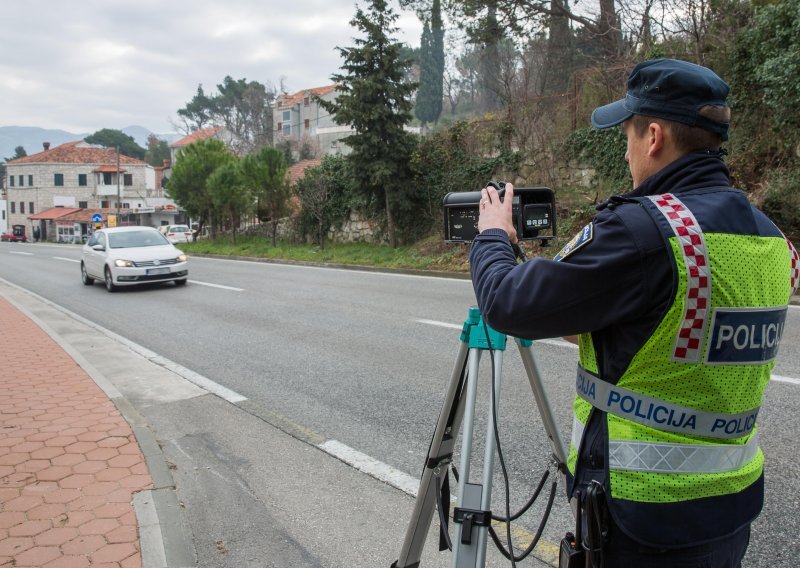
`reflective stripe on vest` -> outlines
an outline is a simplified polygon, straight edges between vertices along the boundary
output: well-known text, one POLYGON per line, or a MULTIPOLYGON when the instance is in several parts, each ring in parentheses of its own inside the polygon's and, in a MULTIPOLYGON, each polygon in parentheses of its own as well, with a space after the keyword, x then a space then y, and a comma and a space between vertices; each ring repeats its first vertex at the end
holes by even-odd
MULTIPOLYGON (((609 470, 641 471, 659 473, 712 474, 738 470, 757 456, 759 448, 758 437, 756 432, 745 445, 717 445, 673 444, 609 439, 609 470)), ((574 417, 571 443, 578 449, 584 427, 578 419, 574 417)))
POLYGON ((601 380, 582 368, 578 367, 576 383, 577 395, 597 409, 657 430, 724 439, 733 439, 742 437, 748 434, 754 429, 758 412, 760 407, 736 414, 715 413, 702 411, 679 405, 632 391, 601 380))
POLYGON ((667 220, 678 240, 683 261, 686 269, 687 279, 684 313, 674 345, 672 359, 679 362, 698 363, 701 358, 703 340, 708 319, 708 313, 711 303, 711 274, 708 251, 703 233, 697 220, 690 210, 676 197, 671 194, 647 196, 667 220))

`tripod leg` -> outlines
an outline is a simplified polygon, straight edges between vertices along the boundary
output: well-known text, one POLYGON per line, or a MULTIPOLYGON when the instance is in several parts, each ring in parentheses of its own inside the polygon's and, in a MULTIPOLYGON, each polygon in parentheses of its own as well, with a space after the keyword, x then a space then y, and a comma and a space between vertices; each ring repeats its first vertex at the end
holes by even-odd
MULTIPOLYGON (((469 483, 474 427, 475 404, 477 396, 478 372, 481 353, 479 349, 470 349, 464 417, 464 426, 462 434, 462 447, 459 473, 458 496, 457 507, 478 510, 482 500, 482 488, 478 485, 469 483)), ((453 568, 476 567, 478 547, 478 539, 472 539, 472 534, 464 535, 465 523, 455 523, 455 534, 454 547, 452 561, 453 568)), ((471 524, 465 527, 472 532, 471 524)))
MULTIPOLYGON (((494 364, 494 369, 491 377, 494 382, 494 396, 489 395, 489 408, 486 435, 485 453, 484 458, 483 497, 481 505, 482 510, 491 511, 491 497, 493 486, 493 476, 496 452, 495 426, 495 417, 499 415, 499 407, 502 379, 503 351, 496 351, 493 356, 494 364)), ((488 527, 480 527, 479 534, 479 551, 478 566, 484 566, 487 546, 488 527)))
POLYGON ((466 365, 469 347, 467 342, 462 341, 456 360, 445 398, 427 456, 411 519, 405 537, 404 543, 397 561, 391 567, 396 568, 413 568, 419 565, 422 553, 436 505, 437 480, 443 479, 447 474, 464 411, 464 399, 463 395, 466 365))

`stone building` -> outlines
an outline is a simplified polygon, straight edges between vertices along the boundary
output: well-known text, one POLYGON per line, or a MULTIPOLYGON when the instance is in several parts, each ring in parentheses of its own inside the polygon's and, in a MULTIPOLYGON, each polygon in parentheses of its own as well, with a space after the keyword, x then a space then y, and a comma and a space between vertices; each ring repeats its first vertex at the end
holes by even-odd
MULTIPOLYGON (((141 160, 117 154, 115 150, 92 145, 82 141, 74 141, 52 148, 46 141, 42 152, 7 162, 5 179, 8 225, 24 225, 29 236, 33 234, 34 225, 39 228, 42 240, 55 240, 53 222, 59 212, 54 213, 53 219, 42 218, 48 210, 57 208, 118 210, 134 217, 140 213, 154 213, 158 207, 168 205, 157 182, 154 168, 141 160)), ((140 218, 135 218, 134 223, 142 222, 140 218)))

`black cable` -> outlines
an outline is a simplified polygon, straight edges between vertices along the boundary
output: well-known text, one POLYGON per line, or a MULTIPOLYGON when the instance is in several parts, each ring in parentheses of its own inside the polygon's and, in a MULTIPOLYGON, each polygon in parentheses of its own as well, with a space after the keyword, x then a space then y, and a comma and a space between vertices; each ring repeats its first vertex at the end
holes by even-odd
MULTIPOLYGON (((533 550, 538 543, 542 535, 551 511, 555 498, 557 486, 557 481, 551 482, 551 488, 548 502, 541 521, 533 540, 521 555, 513 557, 515 561, 519 562, 525 559, 533 550)), ((497 547, 503 556, 509 559, 509 553, 501 543, 498 536, 492 527, 489 527, 489 533, 497 547)))
POLYGON ((533 494, 525 505, 516 513, 507 518, 496 515, 492 515, 492 519, 501 522, 506 522, 513 521, 517 519, 527 512, 536 500, 543 487, 545 482, 549 476, 549 470, 545 470, 544 474, 540 480, 539 484, 533 494))

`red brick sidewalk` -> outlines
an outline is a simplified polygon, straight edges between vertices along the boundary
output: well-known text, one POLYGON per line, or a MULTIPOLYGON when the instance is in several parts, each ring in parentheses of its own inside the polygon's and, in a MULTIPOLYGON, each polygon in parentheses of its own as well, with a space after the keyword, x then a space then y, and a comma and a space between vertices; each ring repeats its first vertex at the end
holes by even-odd
POLYGON ((4 299, 0 297, 0 476, 0 568, 43 566, 48 568, 111 567, 141 567, 137 523, 132 504, 133 493, 151 487, 152 481, 141 452, 129 426, 106 395, 60 346, 32 321, 4 299))

